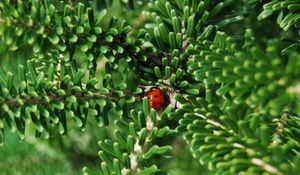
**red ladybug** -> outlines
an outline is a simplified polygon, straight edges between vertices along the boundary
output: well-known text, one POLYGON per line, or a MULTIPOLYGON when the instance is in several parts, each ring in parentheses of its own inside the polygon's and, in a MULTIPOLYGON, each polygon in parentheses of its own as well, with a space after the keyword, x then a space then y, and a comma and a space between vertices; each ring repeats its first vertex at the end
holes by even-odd
POLYGON ((164 101, 164 95, 161 89, 160 89, 156 87, 152 87, 145 95, 145 97, 147 97, 149 101, 150 108, 152 108, 156 110, 158 110, 163 105, 164 101))

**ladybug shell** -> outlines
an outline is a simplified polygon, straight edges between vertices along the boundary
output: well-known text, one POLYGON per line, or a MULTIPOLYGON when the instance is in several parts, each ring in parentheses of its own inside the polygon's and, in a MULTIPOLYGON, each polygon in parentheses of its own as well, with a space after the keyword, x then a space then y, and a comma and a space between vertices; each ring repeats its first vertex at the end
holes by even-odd
POLYGON ((154 87, 152 88, 146 93, 145 97, 147 97, 149 101, 150 108, 152 108, 156 110, 157 110, 163 105, 164 101, 164 97, 163 92, 158 88, 154 87))

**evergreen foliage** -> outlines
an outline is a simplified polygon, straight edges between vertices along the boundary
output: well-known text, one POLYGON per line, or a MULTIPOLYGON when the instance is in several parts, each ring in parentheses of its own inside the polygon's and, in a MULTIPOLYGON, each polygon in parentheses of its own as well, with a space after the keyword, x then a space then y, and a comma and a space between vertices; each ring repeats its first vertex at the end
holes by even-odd
MULTIPOLYGON (((268 2, 256 0, 159 0, 147 1, 137 0, 107 1, 27 0, 0 0, 0 55, 19 53, 26 55, 25 61, 12 70, 1 68, 0 73, 0 141, 2 145, 7 129, 17 133, 21 141, 26 138, 25 131, 28 126, 34 126, 36 137, 48 138, 56 133, 66 135, 72 126, 84 131, 88 121, 102 127, 113 130, 112 136, 98 141, 100 162, 99 173, 105 175, 118 174, 168 174, 167 170, 160 164, 160 160, 174 161, 176 157, 174 151, 178 137, 182 136, 194 158, 209 169, 209 173, 224 175, 231 174, 300 174, 300 133, 298 128, 300 124, 300 95, 299 16, 300 2, 293 0, 275 0, 268 2), (148 99, 144 97, 143 90, 150 86, 157 86, 166 93, 166 102, 160 110, 150 109, 148 99), (124 14, 113 17, 110 11, 117 2, 124 14)), ((86 166, 82 171, 87 174, 95 173, 86 166)))

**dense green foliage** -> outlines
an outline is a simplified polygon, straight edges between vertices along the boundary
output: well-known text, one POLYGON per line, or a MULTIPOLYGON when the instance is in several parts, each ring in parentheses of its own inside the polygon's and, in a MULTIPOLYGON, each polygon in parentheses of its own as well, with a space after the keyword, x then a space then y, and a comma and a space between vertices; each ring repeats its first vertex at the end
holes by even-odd
MULTIPOLYGON (((18 134, 20 140, 27 140, 34 135, 51 141, 44 145, 53 145, 57 153, 65 152, 66 156, 46 157, 45 163, 51 167, 52 161, 64 162, 59 169, 67 173, 74 173, 67 160, 69 156, 73 161, 86 157, 75 165, 87 164, 82 170, 84 174, 139 174, 143 175, 152 174, 277 174, 300 174, 300 132, 298 128, 300 124, 300 63, 299 48, 300 2, 293 0, 274 0, 270 1, 248 0, 158 0, 153 1, 131 0, 92 0, 88 1, 46 0, 0 0, 0 53, 1 59, 0 80, 0 141, 3 146, 6 136, 12 137, 8 129, 18 134), (148 99, 144 97, 144 87, 157 86, 165 92, 167 103, 159 110, 150 109, 148 99), (75 132, 79 128, 82 134, 75 132), (95 148, 97 141, 99 147, 95 148)), ((42 167, 34 172, 25 170, 6 172, 29 173, 45 172, 49 174, 55 173, 42 167)), ((3 148, 0 158, 5 159, 5 151, 9 142, 3 148)), ((22 149, 14 153, 17 158, 23 155, 22 149)), ((24 143, 24 151, 29 144, 34 143, 24 143)))

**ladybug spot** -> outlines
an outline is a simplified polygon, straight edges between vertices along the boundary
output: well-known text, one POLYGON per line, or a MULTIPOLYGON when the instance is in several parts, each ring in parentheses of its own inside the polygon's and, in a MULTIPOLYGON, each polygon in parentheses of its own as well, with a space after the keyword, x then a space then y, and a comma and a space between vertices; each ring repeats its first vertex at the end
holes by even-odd
POLYGON ((154 98, 157 98, 159 96, 155 95, 154 94, 154 98))
POLYGON ((150 99, 149 96, 148 99, 150 99))
POLYGON ((162 93, 160 92, 161 97, 162 95, 162 93))

